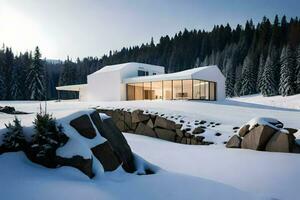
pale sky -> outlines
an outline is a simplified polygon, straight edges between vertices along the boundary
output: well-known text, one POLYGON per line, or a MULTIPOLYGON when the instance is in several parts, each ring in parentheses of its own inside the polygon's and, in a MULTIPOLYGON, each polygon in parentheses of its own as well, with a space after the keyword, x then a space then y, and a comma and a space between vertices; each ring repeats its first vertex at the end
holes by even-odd
POLYGON ((33 50, 35 46, 39 45, 42 55, 50 59, 65 59, 68 55, 72 58, 90 56, 96 56, 100 57, 112 50, 118 50, 125 46, 127 47, 149 42, 152 36, 157 43, 159 38, 167 34, 171 36, 185 28, 189 29, 200 29, 211 30, 214 24, 223 24, 230 23, 232 27, 239 23, 244 24, 246 20, 251 18, 256 22, 260 21, 264 15, 265 15, 273 20, 275 14, 284 15, 291 17, 299 16, 300 6, 300 0, 47 0, 0 0, 0 42, 11 47, 17 52, 29 50, 33 50))

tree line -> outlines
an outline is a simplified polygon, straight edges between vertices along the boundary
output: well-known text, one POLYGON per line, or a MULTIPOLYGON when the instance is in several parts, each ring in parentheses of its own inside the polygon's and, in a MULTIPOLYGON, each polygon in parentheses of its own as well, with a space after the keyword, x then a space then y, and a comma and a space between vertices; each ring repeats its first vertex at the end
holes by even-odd
MULTIPOLYGON (((167 73, 175 72, 208 65, 217 65, 226 77, 226 93, 228 97, 261 93, 265 96, 270 96, 280 94, 284 96, 300 93, 300 21, 297 17, 288 19, 284 16, 280 19, 276 16, 272 23, 266 16, 256 26, 250 19, 243 25, 237 25, 234 29, 229 25, 216 25, 211 31, 199 30, 183 30, 171 37, 167 35, 162 37, 155 45, 153 39, 148 43, 121 49, 99 57, 88 57, 73 61, 68 58, 64 61, 58 62, 50 62, 46 60, 41 60, 41 56, 37 47, 34 53, 28 52, 15 56, 10 49, 3 47, 0 51, 0 99, 40 99, 44 98, 51 99, 57 98, 55 87, 59 85, 66 85, 86 83, 87 75, 96 71, 107 65, 129 62, 139 62, 165 66, 167 73)), ((63 98, 74 98, 77 94, 65 93, 63 98)))

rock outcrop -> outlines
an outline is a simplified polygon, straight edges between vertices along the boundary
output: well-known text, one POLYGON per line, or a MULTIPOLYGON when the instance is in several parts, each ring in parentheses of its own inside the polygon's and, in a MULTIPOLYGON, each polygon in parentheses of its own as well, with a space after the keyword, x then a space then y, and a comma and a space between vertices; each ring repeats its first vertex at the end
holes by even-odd
POLYGON ((237 135, 232 136, 228 142, 227 141, 226 147, 231 148, 239 148, 257 150, 261 151, 293 153, 300 153, 300 146, 296 143, 294 133, 298 132, 296 129, 290 128, 283 129, 284 126, 283 123, 275 119, 269 118, 256 118, 258 119, 253 119, 239 129, 239 136, 237 135))
POLYGON ((145 113, 140 109, 132 111, 128 111, 124 109, 100 109, 100 108, 96 110, 100 113, 104 113, 109 116, 111 116, 114 123, 116 124, 120 131, 143 135, 161 139, 173 142, 184 144, 201 145, 206 145, 214 143, 212 142, 204 141, 204 136, 200 136, 200 134, 204 133, 206 128, 202 125, 207 122, 204 121, 198 122, 198 126, 194 129, 188 128, 183 129, 182 124, 176 123, 169 119, 165 118, 163 114, 159 116, 160 115, 155 114, 145 113))

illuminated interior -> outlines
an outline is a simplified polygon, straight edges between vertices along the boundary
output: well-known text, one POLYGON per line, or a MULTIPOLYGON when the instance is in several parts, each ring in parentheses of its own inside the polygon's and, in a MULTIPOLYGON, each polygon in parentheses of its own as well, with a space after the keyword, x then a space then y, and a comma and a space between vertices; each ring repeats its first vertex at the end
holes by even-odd
POLYGON ((216 83, 214 82, 201 80, 189 79, 187 80, 176 80, 156 81, 148 82, 130 83, 126 84, 127 94, 127 100, 154 100, 158 99, 171 100, 205 100, 216 101, 216 83))

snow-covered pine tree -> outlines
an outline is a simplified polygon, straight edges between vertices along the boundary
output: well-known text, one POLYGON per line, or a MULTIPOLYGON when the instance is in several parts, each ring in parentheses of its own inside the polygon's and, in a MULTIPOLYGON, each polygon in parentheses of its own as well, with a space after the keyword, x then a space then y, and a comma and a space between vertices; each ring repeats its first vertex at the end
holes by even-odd
POLYGON ((296 52, 296 62, 295 77, 295 89, 296 91, 294 92, 299 93, 300 93, 300 45, 299 45, 296 52))
POLYGON ((21 83, 20 82, 20 73, 23 73, 21 72, 20 72, 18 66, 16 65, 13 66, 12 74, 13 80, 12 78, 11 85, 11 95, 10 95, 13 100, 21 99, 20 98, 21 93, 20 88, 20 84, 23 84, 21 83))
POLYGON ((3 100, 5 97, 5 90, 6 92, 5 87, 4 79, 1 73, 0 75, 0 100, 3 100))
POLYGON ((194 65, 194 68, 200 67, 200 61, 199 57, 197 57, 194 65))
POLYGON ((228 71, 226 78, 225 84, 226 86, 226 96, 231 97, 233 97, 235 94, 234 90, 235 82, 235 74, 234 70, 229 70, 231 71, 228 71))
POLYGON ((256 82, 254 70, 254 62, 253 64, 254 59, 251 53, 249 53, 245 58, 243 63, 242 72, 241 88, 240 95, 247 95, 256 93, 256 82))
POLYGON ((45 91, 44 84, 44 74, 45 72, 44 67, 40 58, 41 58, 41 55, 38 47, 36 47, 32 64, 31 64, 28 75, 26 80, 28 84, 28 87, 30 95, 30 99, 35 100, 43 100, 44 98, 44 89, 45 91))
POLYGON ((278 56, 275 48, 274 47, 270 47, 269 52, 269 54, 267 58, 262 76, 262 79, 261 92, 263 95, 264 96, 273 96, 278 94, 277 74, 278 70, 278 56))
POLYGON ((287 96, 292 95, 295 93, 294 90, 293 82, 294 78, 294 62, 292 48, 291 50, 290 46, 286 46, 284 47, 283 47, 280 58, 280 76, 279 89, 279 93, 283 96, 287 96))
MULTIPOLYGON (((234 95, 236 96, 240 96, 241 86, 241 81, 242 83, 241 78, 241 77, 236 74, 238 73, 235 74, 236 78, 234 86, 234 95)), ((243 68, 241 66, 237 66, 237 69, 243 68)))
POLYGON ((6 123, 5 125, 8 130, 4 135, 3 140, 3 145, 7 148, 14 150, 18 150, 18 149, 22 148, 23 144, 26 142, 25 139, 23 132, 23 128, 22 128, 20 120, 19 121, 16 117, 13 122, 13 124, 9 123, 8 126, 6 123))
POLYGON ((256 90, 259 92, 261 92, 262 80, 262 76, 264 69, 265 62, 265 58, 262 52, 259 58, 259 64, 257 78, 257 86, 256 90))

